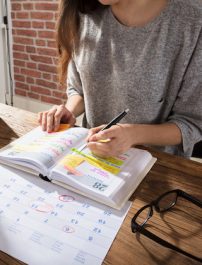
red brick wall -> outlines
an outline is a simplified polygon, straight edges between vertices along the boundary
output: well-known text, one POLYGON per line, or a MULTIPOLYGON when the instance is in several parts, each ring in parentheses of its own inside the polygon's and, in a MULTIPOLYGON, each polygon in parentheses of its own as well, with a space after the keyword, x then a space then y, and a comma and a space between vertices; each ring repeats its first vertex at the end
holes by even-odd
POLYGON ((57 52, 55 42, 55 29, 58 4, 58 0, 48 0, 44 1, 32 0, 11 0, 12 21, 13 43, 13 52, 14 74, 15 94, 34 99, 44 102, 54 104, 60 104, 65 101, 66 98, 65 87, 60 87, 57 76, 57 52))

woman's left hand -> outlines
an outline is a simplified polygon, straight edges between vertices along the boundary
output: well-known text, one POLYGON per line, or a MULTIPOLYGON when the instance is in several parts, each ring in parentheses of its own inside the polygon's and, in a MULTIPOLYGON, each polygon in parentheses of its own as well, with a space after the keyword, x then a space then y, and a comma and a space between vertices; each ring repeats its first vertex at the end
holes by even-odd
POLYGON ((115 124, 117 125, 113 125, 111 128, 101 131, 100 131, 104 126, 104 125, 90 129, 89 134, 87 140, 89 149, 96 155, 102 157, 106 157, 117 156, 123 153, 129 149, 134 143, 134 140, 132 132, 132 125, 128 124, 115 124))

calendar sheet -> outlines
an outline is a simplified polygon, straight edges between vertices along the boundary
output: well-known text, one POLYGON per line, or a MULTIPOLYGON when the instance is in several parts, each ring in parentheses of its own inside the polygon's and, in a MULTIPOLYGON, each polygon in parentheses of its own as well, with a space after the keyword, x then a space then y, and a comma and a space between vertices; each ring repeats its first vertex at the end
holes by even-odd
POLYGON ((38 177, 6 167, 0 166, 0 249, 14 257, 31 265, 57 264, 64 265, 78 265, 83 264, 92 265, 102 264, 105 257, 130 207, 129 201, 122 210, 118 211, 97 203, 85 197, 76 194, 51 183, 43 181, 38 177))

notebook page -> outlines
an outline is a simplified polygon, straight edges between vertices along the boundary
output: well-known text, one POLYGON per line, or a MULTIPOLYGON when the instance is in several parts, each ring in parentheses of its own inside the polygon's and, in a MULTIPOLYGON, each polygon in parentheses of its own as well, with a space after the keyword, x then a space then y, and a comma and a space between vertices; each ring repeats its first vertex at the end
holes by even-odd
POLYGON ((26 165, 34 169, 38 167, 38 171, 43 174, 47 175, 48 169, 54 165, 59 159, 73 147, 85 138, 87 134, 88 129, 78 127, 74 128, 69 128, 69 124, 61 124, 58 132, 49 133, 45 131, 42 131, 41 127, 38 127, 11 144, 11 148, 5 150, 0 153, 0 157, 17 163, 21 162, 20 164, 25 166, 26 165))

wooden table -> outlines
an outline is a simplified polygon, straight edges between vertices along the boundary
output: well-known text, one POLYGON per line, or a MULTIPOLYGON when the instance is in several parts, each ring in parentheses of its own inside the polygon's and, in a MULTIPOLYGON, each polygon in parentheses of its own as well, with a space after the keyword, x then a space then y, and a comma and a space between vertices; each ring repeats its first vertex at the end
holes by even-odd
MULTIPOLYGON (((202 164, 182 158, 150 150, 153 155, 157 157, 157 161, 153 167, 134 194, 131 199, 133 201, 132 206, 124 222, 103 263, 104 264, 146 265, 159 264, 163 265, 170 264, 201 264, 189 258, 181 254, 161 246, 150 239, 142 235, 132 234, 130 226, 131 219, 138 209, 150 202, 158 196, 166 191, 179 188, 193 195, 202 200, 202 164)), ((180 199, 177 205, 172 211, 168 212, 162 216, 155 212, 153 216, 150 220, 148 229, 152 232, 188 252, 202 258, 202 211, 199 207, 193 206, 190 202, 180 199)), ((0 147, 2 147, 31 130, 33 128, 37 126, 37 118, 36 114, 1 104, 0 105, 0 147)), ((0 251, 0 264, 23 264, 23 263, 0 251)))

